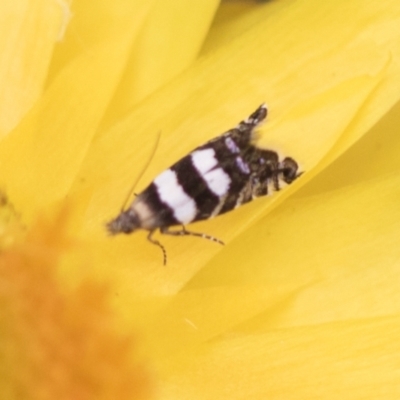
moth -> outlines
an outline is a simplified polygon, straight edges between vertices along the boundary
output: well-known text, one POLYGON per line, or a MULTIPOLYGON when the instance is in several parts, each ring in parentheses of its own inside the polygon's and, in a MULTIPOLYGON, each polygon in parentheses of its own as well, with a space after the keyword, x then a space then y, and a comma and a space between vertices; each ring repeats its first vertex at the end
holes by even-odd
POLYGON ((276 151, 260 148, 255 145, 256 129, 267 117, 267 108, 263 103, 246 119, 242 121, 234 128, 198 147, 158 175, 133 201, 130 206, 107 224, 107 228, 110 234, 129 234, 139 229, 148 230, 147 239, 162 250, 164 265, 167 261, 166 251, 163 245, 152 237, 157 230, 162 234, 177 236, 196 236, 222 244, 221 240, 206 234, 186 230, 186 225, 193 222, 209 219, 228 212, 259 197, 267 195, 273 190, 280 190, 281 183, 290 184, 302 174, 298 172, 298 164, 292 157, 286 157, 282 161, 276 151), (170 230, 174 226, 181 226, 181 230, 170 230))

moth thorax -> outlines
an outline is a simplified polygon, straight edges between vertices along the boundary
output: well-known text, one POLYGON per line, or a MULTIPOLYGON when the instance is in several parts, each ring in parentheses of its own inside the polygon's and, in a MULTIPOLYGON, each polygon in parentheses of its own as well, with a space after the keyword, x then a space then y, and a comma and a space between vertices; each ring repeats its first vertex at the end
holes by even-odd
POLYGON ((283 181, 289 184, 293 182, 299 175, 297 172, 298 170, 298 165, 295 160, 289 157, 286 157, 280 164, 280 170, 282 174, 282 177, 283 181))
POLYGON ((141 227, 141 223, 136 211, 131 208, 120 213, 114 220, 110 221, 107 225, 108 232, 113 235, 121 233, 127 234, 131 233, 141 227))

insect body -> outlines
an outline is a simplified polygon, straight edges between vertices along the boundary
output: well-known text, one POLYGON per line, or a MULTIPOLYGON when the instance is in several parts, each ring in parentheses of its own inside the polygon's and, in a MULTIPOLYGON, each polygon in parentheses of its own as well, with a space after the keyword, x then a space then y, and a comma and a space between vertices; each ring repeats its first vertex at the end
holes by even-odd
POLYGON ((185 225, 197 221, 208 219, 227 212, 258 197, 267 195, 271 189, 280 190, 280 182, 291 183, 299 176, 298 165, 294 159, 287 157, 281 161, 275 151, 259 148, 254 145, 255 129, 267 116, 267 108, 262 104, 255 112, 232 129, 197 148, 157 176, 149 186, 135 198, 130 207, 107 224, 108 231, 112 234, 124 233, 128 234, 140 229, 149 230, 148 240, 162 249, 166 265, 166 250, 152 235, 158 228, 162 234, 180 236, 189 235, 202 237, 223 244, 220 240, 206 234, 187 231, 185 225), (182 230, 170 230, 169 228, 176 225, 182 226, 182 230))

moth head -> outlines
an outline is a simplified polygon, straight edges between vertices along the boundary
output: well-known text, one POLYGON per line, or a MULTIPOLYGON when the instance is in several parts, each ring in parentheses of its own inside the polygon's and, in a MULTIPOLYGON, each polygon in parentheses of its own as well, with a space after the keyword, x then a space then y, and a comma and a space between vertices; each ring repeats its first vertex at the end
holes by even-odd
POLYGON ((131 233, 136 230, 140 227, 140 221, 136 212, 131 207, 125 211, 122 211, 116 218, 112 220, 106 225, 108 232, 112 235, 122 233, 127 234, 131 233))
POLYGON ((280 173, 281 171, 283 181, 289 184, 291 183, 302 174, 302 172, 298 173, 298 165, 296 161, 289 157, 286 157, 280 164, 280 173))

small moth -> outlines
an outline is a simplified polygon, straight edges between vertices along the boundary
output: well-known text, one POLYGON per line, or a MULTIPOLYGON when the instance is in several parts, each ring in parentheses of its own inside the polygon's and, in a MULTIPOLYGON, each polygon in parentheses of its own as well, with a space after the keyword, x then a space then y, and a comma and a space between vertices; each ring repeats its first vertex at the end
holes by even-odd
POLYGON ((256 138, 255 130, 267 116, 267 107, 263 104, 246 119, 242 121, 234 128, 198 147, 157 176, 146 189, 136 196, 128 209, 124 210, 106 226, 110 234, 129 234, 139 229, 149 230, 147 238, 151 243, 161 248, 165 265, 167 260, 165 248, 160 242, 153 238, 153 234, 159 229, 161 233, 176 236, 198 236, 221 244, 225 244, 218 239, 209 235, 186 230, 185 226, 190 223, 211 218, 223 214, 257 198, 268 194, 271 189, 279 190, 281 181, 289 185, 302 174, 298 172, 298 164, 293 158, 287 157, 281 161, 276 151, 259 148, 254 144, 256 138), (181 225, 182 230, 170 230, 171 226, 181 225))

